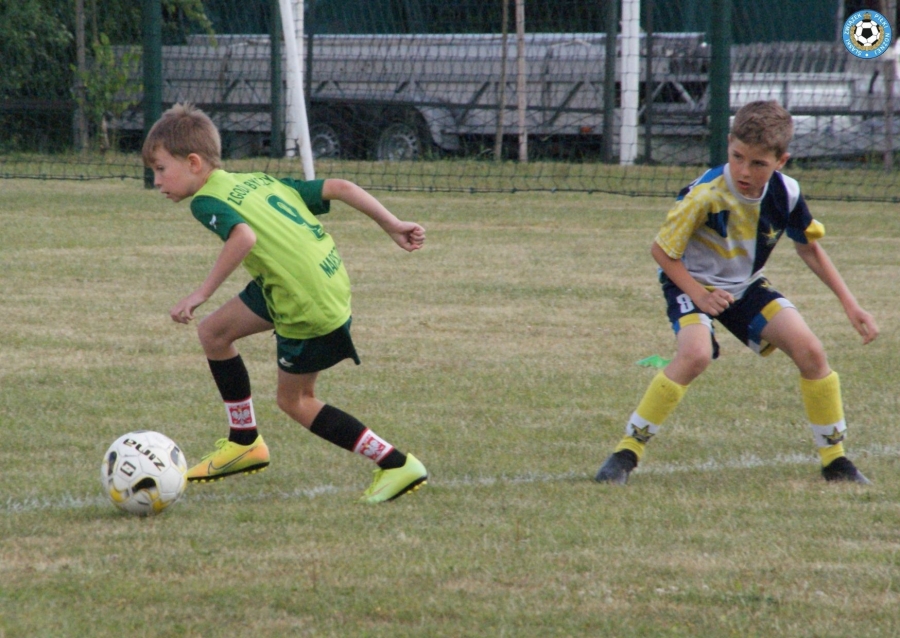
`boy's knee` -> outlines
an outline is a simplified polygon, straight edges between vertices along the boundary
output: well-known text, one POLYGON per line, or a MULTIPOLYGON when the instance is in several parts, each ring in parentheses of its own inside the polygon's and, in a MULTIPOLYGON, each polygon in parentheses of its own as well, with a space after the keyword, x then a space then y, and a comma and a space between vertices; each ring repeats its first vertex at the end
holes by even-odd
POLYGON ((321 402, 318 401, 313 393, 304 391, 299 393, 279 389, 276 395, 276 402, 280 410, 298 422, 305 427, 309 428, 318 412, 321 408, 321 402))
POLYGON ((696 377, 703 373, 712 361, 712 355, 708 352, 692 352, 685 355, 684 360, 684 364, 686 371, 690 373, 693 377, 696 377))
POLYGON ((287 387, 279 385, 276 392, 276 403, 281 411, 290 412, 298 407, 302 407, 307 402, 316 400, 314 392, 306 388, 287 387))
POLYGON ((198 323, 196 328, 199 341, 205 347, 213 342, 214 338, 214 333, 210 328, 208 322, 204 319, 198 323))
POLYGON ((702 373, 708 367, 712 360, 713 353, 711 343, 704 341, 700 341, 692 344, 687 347, 681 347, 676 355, 680 358, 685 369, 693 371, 696 376, 702 373))
POLYGON ((199 341, 206 352, 215 351, 229 346, 230 344, 224 334, 220 331, 215 329, 213 323, 204 318, 197 325, 197 333, 199 341))
POLYGON ((296 402, 296 399, 287 395, 287 394, 282 392, 278 392, 276 396, 276 402, 279 409, 287 414, 291 414, 293 408, 296 402))
POLYGON ((808 378, 817 378, 823 375, 823 371, 826 371, 828 367, 827 357, 822 344, 820 340, 814 336, 810 337, 796 344, 791 353, 792 358, 799 369, 802 375, 808 378))
POLYGON ((703 373, 712 360, 711 352, 707 352, 700 349, 696 350, 692 349, 680 349, 671 363, 666 368, 666 375, 673 381, 682 385, 688 385, 695 379, 703 373))

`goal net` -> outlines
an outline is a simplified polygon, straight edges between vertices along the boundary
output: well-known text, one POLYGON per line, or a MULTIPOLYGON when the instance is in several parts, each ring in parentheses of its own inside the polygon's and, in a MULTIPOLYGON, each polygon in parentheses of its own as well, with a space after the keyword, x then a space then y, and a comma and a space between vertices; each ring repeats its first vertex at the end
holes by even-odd
MULTIPOLYGON (((491 191, 566 190, 671 196, 710 161, 711 26, 715 19, 708 0, 622 0, 611 13, 609 3, 579 0, 525 1, 518 13, 515 0, 306 0, 302 17, 304 33, 297 40, 311 151, 317 175, 338 174, 373 189, 444 191, 491 191), (611 20, 615 20, 615 43, 607 43, 611 20)), ((821 0, 739 2, 732 1, 729 90, 731 111, 752 100, 776 99, 794 114, 796 132, 789 171, 801 173, 805 191, 810 197, 893 200, 898 189, 893 147, 900 124, 894 116, 894 50, 871 60, 851 54, 841 39, 847 15, 823 9, 821 0)), ((0 76, 0 177, 78 178, 144 177, 138 151, 145 128, 141 15, 129 2, 111 23, 106 0, 96 0, 80 17, 56 10, 36 31, 40 44, 5 41, 4 63, 11 71, 0 76), (84 46, 72 50, 72 39, 57 36, 84 30, 84 46)), ((277 0, 173 0, 163 3, 162 108, 187 100, 206 110, 221 130, 226 164, 302 176, 299 139, 291 122, 296 109, 277 0)))

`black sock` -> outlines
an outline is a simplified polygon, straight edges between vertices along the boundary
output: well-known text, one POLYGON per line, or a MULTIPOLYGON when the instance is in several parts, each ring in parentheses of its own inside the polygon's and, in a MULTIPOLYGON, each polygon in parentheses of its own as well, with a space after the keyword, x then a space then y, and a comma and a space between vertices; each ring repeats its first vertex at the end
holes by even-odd
POLYGON ((223 360, 208 360, 209 367, 223 401, 234 402, 245 400, 251 396, 251 388, 249 374, 240 354, 231 359, 223 360))
MULTIPOLYGON (((208 364, 214 380, 222 398, 226 404, 226 409, 230 409, 228 405, 237 402, 251 401, 251 388, 249 374, 240 354, 233 358, 225 360, 208 360, 208 364)), ((256 427, 235 427, 234 418, 229 415, 231 423, 228 440, 241 445, 251 445, 259 435, 256 427)))
POLYGON ((378 463, 379 467, 386 470, 391 469, 395 469, 403 466, 406 461, 406 455, 394 448, 382 461, 378 463))
POLYGON ((236 428, 230 428, 229 433, 228 440, 239 445, 248 446, 254 443, 258 437, 258 432, 257 428, 244 428, 240 429, 236 428))
MULTIPOLYGON (((369 429, 354 417, 337 408, 326 404, 315 418, 310 428, 312 433, 346 450, 353 452, 358 442, 369 429)), ((376 463, 383 469, 392 469, 403 466, 406 460, 406 456, 394 448, 376 463)))

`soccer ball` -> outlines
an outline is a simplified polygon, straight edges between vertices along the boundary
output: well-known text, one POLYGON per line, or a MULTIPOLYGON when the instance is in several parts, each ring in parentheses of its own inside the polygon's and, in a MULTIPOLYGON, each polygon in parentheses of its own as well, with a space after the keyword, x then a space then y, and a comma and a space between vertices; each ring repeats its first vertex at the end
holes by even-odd
POLYGON ((114 505, 127 512, 142 516, 158 514, 178 500, 185 490, 187 467, 186 459, 179 446, 167 436, 154 431, 140 430, 121 435, 106 451, 100 470, 101 482, 106 493, 114 505))
POLYGON ((877 22, 871 20, 871 15, 867 14, 864 18, 853 27, 853 36, 856 43, 860 48, 869 49, 874 47, 882 37, 881 28, 877 22))

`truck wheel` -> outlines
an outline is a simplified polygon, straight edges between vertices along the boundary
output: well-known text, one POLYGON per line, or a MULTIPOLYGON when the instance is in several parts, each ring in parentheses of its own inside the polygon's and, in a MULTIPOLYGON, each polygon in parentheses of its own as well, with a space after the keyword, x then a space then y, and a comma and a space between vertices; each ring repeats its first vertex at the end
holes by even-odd
POLYGON ((381 161, 408 161, 422 158, 424 144, 420 130, 415 124, 404 122, 391 122, 383 129, 376 139, 374 149, 375 159, 381 161))
POLYGON ((309 132, 313 157, 317 159, 335 159, 340 158, 345 151, 343 147, 341 135, 335 127, 329 123, 317 123, 310 127, 309 132))

